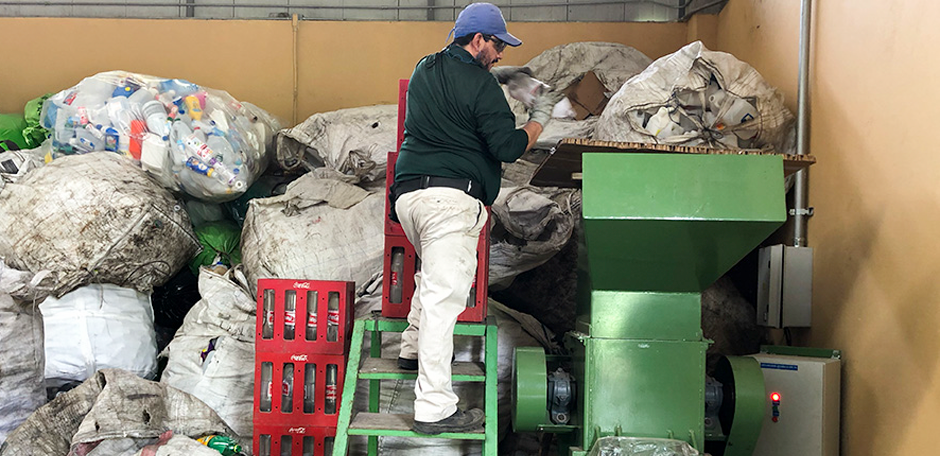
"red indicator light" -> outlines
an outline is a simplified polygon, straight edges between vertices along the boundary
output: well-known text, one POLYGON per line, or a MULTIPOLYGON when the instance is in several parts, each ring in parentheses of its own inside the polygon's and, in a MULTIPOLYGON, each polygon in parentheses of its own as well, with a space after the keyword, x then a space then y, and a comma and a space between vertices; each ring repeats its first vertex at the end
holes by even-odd
POLYGON ((770 395, 771 400, 775 402, 779 402, 780 400, 780 394, 775 392, 770 395))

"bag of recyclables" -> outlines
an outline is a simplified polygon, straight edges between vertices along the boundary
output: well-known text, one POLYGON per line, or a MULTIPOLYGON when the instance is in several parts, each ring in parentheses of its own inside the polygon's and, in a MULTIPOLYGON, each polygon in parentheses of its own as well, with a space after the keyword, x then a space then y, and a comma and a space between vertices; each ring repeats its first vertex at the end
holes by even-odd
POLYGON ((203 87, 181 79, 168 79, 122 71, 111 71, 88 77, 75 86, 57 93, 44 103, 41 116, 42 127, 51 130, 52 150, 46 158, 47 162, 61 155, 81 154, 97 151, 111 151, 132 159, 162 184, 172 190, 185 192, 199 199, 218 202, 233 200, 243 193, 266 168, 273 133, 280 128, 279 122, 263 110, 249 103, 236 101, 228 92, 203 87))

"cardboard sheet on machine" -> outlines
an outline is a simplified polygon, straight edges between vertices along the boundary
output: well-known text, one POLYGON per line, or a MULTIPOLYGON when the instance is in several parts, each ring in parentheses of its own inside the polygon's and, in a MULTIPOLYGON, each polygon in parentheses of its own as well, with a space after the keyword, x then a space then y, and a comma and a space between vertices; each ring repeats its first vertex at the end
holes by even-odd
POLYGON ((530 185, 537 186, 568 187, 580 187, 582 167, 581 154, 586 152, 639 153, 696 154, 745 155, 783 155, 785 177, 816 162, 812 155, 801 155, 781 154, 752 149, 736 150, 727 150, 696 146, 690 146, 602 141, 578 138, 565 138, 560 141, 552 153, 537 169, 530 181, 530 185))

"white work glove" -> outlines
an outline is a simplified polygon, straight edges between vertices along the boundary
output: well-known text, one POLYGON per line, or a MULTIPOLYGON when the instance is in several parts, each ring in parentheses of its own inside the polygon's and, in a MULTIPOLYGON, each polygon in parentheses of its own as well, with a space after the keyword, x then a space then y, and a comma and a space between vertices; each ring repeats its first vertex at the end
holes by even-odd
POLYGON ((532 77, 532 71, 530 68, 523 66, 500 66, 492 68, 490 72, 494 75, 500 84, 505 84, 512 78, 520 73, 532 77))
POLYGON ((546 90, 536 97, 534 104, 529 111, 529 121, 538 123, 544 127, 551 117, 554 106, 564 98, 564 94, 553 90, 546 90))

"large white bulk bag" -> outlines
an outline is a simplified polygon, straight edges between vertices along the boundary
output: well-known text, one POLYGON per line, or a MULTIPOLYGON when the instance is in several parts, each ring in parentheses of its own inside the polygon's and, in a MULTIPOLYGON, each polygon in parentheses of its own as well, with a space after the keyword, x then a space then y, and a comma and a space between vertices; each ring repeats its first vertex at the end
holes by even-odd
POLYGON ((150 378, 156 373, 156 338, 153 324, 154 318, 149 295, 110 284, 91 284, 77 289, 59 298, 49 297, 39 307, 42 312, 45 336, 45 377, 53 385, 61 381, 84 381, 101 368, 119 368, 132 372, 141 377, 150 378))

